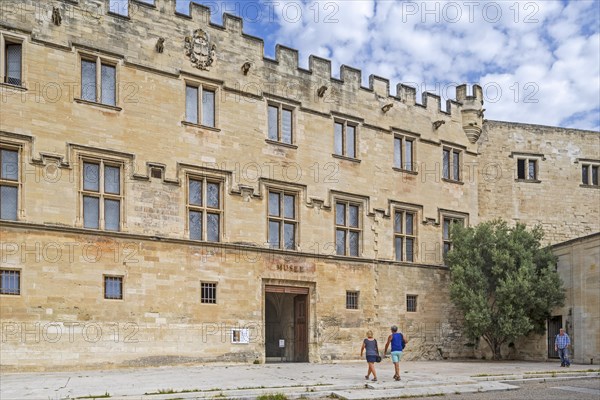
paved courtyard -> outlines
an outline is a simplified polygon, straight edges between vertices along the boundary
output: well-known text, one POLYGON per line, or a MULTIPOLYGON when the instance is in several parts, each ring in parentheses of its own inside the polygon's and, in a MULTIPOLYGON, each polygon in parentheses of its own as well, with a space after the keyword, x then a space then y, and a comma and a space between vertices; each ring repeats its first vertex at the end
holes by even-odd
POLYGON ((177 399, 238 398, 248 399, 270 394, 283 394, 289 398, 338 396, 347 399, 359 399, 392 398, 505 390, 519 390, 511 381, 534 381, 598 377, 600 373, 598 366, 590 365, 573 365, 568 369, 559 367, 559 362, 495 362, 473 361, 414 361, 401 363, 401 382, 393 381, 393 366, 388 358, 377 366, 378 382, 365 381, 366 362, 349 362, 330 364, 291 363, 259 365, 201 365, 135 369, 40 373, 1 373, 0 396, 1 400, 24 400, 29 399, 50 400, 83 398, 138 399, 150 399, 154 400, 177 399))

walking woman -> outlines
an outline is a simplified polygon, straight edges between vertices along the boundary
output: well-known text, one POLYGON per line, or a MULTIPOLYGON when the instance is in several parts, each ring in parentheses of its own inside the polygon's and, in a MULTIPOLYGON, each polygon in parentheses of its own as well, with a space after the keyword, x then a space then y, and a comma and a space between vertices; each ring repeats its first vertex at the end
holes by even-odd
POLYGON ((379 355, 377 343, 376 339, 373 338, 373 333, 370 329, 367 333, 367 337, 363 341, 361 349, 361 359, 366 349, 366 358, 368 365, 368 372, 364 379, 369 379, 371 372, 373 376, 372 381, 375 382, 377 381, 377 375, 375 369, 375 363, 379 355))

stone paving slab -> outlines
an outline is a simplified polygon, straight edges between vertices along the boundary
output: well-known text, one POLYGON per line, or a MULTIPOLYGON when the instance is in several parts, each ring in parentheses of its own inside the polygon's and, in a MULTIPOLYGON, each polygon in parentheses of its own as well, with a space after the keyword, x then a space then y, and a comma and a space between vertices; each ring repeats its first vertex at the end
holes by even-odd
POLYGON ((598 376, 598 366, 572 366, 569 371, 561 370, 557 363, 458 361, 410 361, 401 363, 402 381, 396 382, 392 379, 393 365, 388 360, 377 365, 379 381, 373 383, 364 379, 366 362, 350 362, 326 364, 298 363, 294 364, 242 365, 201 365, 152 368, 65 372, 15 373, 0 373, 0 400, 53 400, 72 399, 109 394, 111 400, 126 400, 210 399, 221 398, 252 399, 264 394, 284 393, 288 398, 311 397, 325 397, 335 393, 341 397, 356 399, 388 398, 401 396, 512 389, 511 385, 498 381, 534 379, 552 379, 556 377, 598 376))

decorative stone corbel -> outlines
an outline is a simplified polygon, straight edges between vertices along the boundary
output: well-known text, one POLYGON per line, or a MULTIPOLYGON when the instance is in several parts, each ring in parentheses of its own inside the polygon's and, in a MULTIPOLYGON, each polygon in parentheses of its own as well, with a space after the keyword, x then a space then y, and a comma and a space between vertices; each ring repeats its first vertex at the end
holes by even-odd
POLYGON ((163 53, 164 49, 164 45, 165 39, 164 37, 159 37, 155 45, 155 50, 159 53, 163 53))
POLYGON ((241 68, 245 76, 246 75, 247 75, 251 67, 251 63, 249 62, 245 62, 242 66, 241 68))
POLYGON ((436 130, 442 125, 446 123, 445 122, 444 120, 440 120, 433 122, 433 129, 436 130))
POLYGON ((54 6, 52 10, 52 21, 56 26, 60 26, 62 23, 62 18, 59 7, 54 6))
POLYGON ((326 85, 322 85, 317 91, 318 97, 322 98, 323 97, 325 93, 328 88, 326 85))
POLYGON ((387 104, 382 107, 382 111, 385 113, 386 113, 394 106, 392 105, 394 104, 390 103, 388 104, 387 104))

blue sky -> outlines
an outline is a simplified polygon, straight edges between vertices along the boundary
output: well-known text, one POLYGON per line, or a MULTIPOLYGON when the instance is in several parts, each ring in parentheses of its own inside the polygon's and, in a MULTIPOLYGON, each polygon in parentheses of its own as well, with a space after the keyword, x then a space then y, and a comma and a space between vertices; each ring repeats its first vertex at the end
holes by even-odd
MULTIPOLYGON (((596 130, 600 130, 600 2, 587 0, 569 1, 554 0, 534 1, 434 1, 354 0, 332 1, 286 0, 252 1, 196 1, 211 8, 212 22, 220 24, 224 11, 244 18, 244 31, 264 39, 266 56, 273 57, 276 43, 300 50, 300 66, 307 67, 309 55, 314 54, 332 60, 333 74, 339 77, 339 66, 343 64, 362 69, 365 86, 371 73, 390 79, 392 88, 401 82, 417 87, 417 92, 432 91, 446 98, 454 98, 454 85, 462 83, 480 83, 484 89, 486 118, 596 130)), ((177 0, 177 7, 180 12, 188 14, 190 0, 177 0)))

